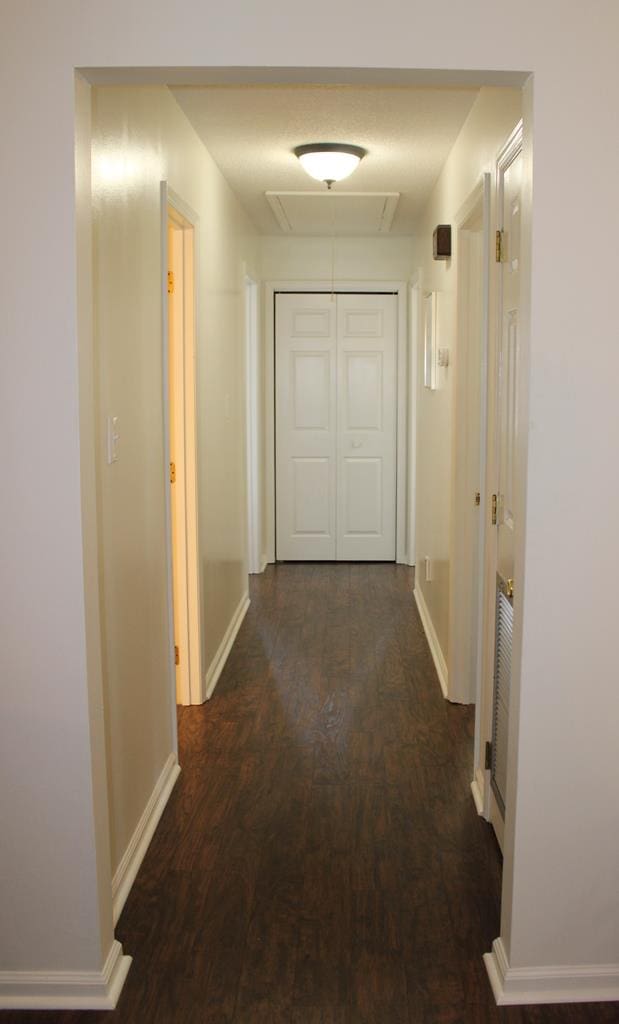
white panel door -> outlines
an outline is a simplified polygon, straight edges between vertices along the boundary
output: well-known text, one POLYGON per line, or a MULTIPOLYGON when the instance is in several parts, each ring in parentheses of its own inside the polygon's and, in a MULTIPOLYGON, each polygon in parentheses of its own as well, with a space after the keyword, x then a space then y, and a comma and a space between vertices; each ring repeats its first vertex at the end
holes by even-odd
POLYGON ((514 544, 518 498, 515 459, 518 432, 517 397, 519 362, 519 347, 521 196, 523 168, 522 133, 519 129, 499 158, 497 179, 498 189, 497 203, 500 229, 502 233, 499 296, 498 373, 497 377, 495 434, 497 446, 496 485, 496 610, 494 657, 490 818, 501 844, 508 772, 508 745, 513 623, 513 594, 520 581, 514 579, 514 544))
POLYGON ((276 557, 280 560, 334 560, 336 556, 336 450, 337 428, 336 393, 336 301, 328 294, 277 294, 276 302, 276 557))
POLYGON ((392 295, 304 294, 279 294, 276 299, 276 556, 280 560, 395 560, 396 519, 396 297, 392 295))
POLYGON ((369 295, 341 294, 337 296, 338 374, 337 551, 339 560, 395 560, 396 501, 396 297, 392 295, 369 295))

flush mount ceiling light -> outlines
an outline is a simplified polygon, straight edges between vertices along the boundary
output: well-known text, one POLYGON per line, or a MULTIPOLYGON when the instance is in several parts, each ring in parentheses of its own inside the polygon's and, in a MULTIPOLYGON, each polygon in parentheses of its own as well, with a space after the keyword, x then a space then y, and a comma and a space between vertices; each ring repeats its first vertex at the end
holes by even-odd
POLYGON ((366 154, 366 150, 359 146, 334 143, 316 143, 295 147, 294 152, 304 169, 309 175, 317 180, 325 182, 330 190, 333 183, 349 176, 356 168, 361 160, 366 154))

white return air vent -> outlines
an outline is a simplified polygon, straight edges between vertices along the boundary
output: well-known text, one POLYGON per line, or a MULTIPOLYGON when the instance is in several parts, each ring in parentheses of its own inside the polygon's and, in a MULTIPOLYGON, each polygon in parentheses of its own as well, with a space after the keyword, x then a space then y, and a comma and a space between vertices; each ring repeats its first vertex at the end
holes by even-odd
POLYGON ((513 625, 513 605, 509 591, 501 577, 497 573, 496 608, 496 621, 492 741, 491 783, 501 813, 504 818, 506 793, 508 740, 509 720, 508 722, 511 680, 513 625))
POLYGON ((309 235, 363 236, 389 233, 400 195, 400 193, 384 192, 330 192, 326 191, 269 191, 265 194, 281 231, 288 234, 309 235))

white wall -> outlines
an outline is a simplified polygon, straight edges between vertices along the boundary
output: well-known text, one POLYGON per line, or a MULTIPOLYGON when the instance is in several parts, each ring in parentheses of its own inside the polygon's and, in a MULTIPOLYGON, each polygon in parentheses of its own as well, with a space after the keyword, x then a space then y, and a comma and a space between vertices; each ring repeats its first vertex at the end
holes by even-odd
POLYGON ((347 237, 333 239, 329 237, 294 237, 281 235, 261 237, 260 244, 263 280, 267 281, 306 280, 330 280, 333 272, 333 278, 341 280, 408 280, 411 268, 412 239, 406 236, 389 238, 371 237, 367 238, 347 237))
MULTIPOLYGON (((506 828, 502 936, 510 965, 547 972, 561 966, 560 986, 575 965, 619 964, 616 776, 619 772, 615 581, 619 575, 616 517, 619 481, 606 439, 619 437, 616 253, 600 253, 600 224, 611 239, 619 233, 619 207, 614 202, 619 136, 609 129, 609 114, 619 103, 616 45, 619 17, 616 0, 581 3, 474 0, 433 5, 416 0, 390 0, 359 13, 358 5, 317 0, 300 30, 294 10, 276 0, 234 0, 217 10, 196 0, 178 0, 173 16, 161 0, 81 6, 67 0, 25 8, 19 0, 4 0, 0 60, 3 157, 0 172, 6 202, 0 273, 3 343, 2 401, 3 473, 11 485, 2 503, 2 572, 12 583, 2 591, 2 678, 4 688, 0 749, 9 769, 3 772, 3 873, 10 881, 11 950, 2 959, 17 971, 84 964, 99 970, 105 933, 89 895, 94 885, 94 810, 100 801, 94 778, 86 702, 98 702, 96 680, 88 694, 83 563, 82 489, 91 485, 80 469, 74 153, 74 67, 137 66, 336 68, 397 69, 452 68, 485 69, 533 72, 524 115, 527 173, 535 146, 535 189, 525 191, 526 212, 535 226, 524 247, 534 276, 525 291, 526 324, 523 385, 530 383, 521 454, 527 457, 526 546, 517 553, 524 589, 514 612, 523 639, 514 664, 509 813, 506 828), (80 910, 65 928, 67 905, 80 910)), ((334 80, 343 72, 325 71, 323 78, 334 80)))
POLYGON ((486 88, 481 90, 454 145, 418 224, 414 240, 414 266, 423 269, 423 291, 438 291, 438 346, 450 349, 450 367, 437 369, 437 390, 423 387, 423 344, 418 349, 416 553, 420 568, 426 555, 432 559, 432 579, 428 583, 422 570, 416 574, 416 586, 421 590, 445 660, 448 661, 449 610, 449 586, 453 567, 450 563, 450 512, 452 468, 453 363, 456 356, 457 316, 456 302, 457 262, 455 254, 455 228, 451 227, 454 255, 449 261, 435 261, 432 257, 432 233, 438 223, 452 224, 460 208, 479 182, 482 172, 493 172, 498 151, 521 117, 521 94, 519 90, 486 88))
POLYGON ((93 89, 93 179, 98 420, 97 456, 99 503, 101 604, 107 729, 112 868, 116 869, 174 744, 169 661, 165 503, 167 481, 162 399, 161 260, 160 180, 164 180, 198 214, 197 249, 198 494, 203 667, 206 672, 247 588, 244 483, 244 415, 243 262, 256 272, 256 239, 252 226, 170 92, 158 86, 127 89, 114 87, 93 89), (106 459, 106 416, 119 416, 119 460, 110 466, 106 459))

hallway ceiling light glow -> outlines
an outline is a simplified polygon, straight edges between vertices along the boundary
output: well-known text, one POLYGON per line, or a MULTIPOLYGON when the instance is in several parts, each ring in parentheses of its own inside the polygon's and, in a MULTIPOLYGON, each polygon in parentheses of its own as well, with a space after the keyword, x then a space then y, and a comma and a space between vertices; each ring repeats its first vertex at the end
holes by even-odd
POLYGON ((305 170, 309 175, 317 180, 325 182, 330 190, 333 183, 349 176, 356 168, 367 151, 361 147, 353 145, 332 143, 317 143, 295 147, 294 152, 305 170))

